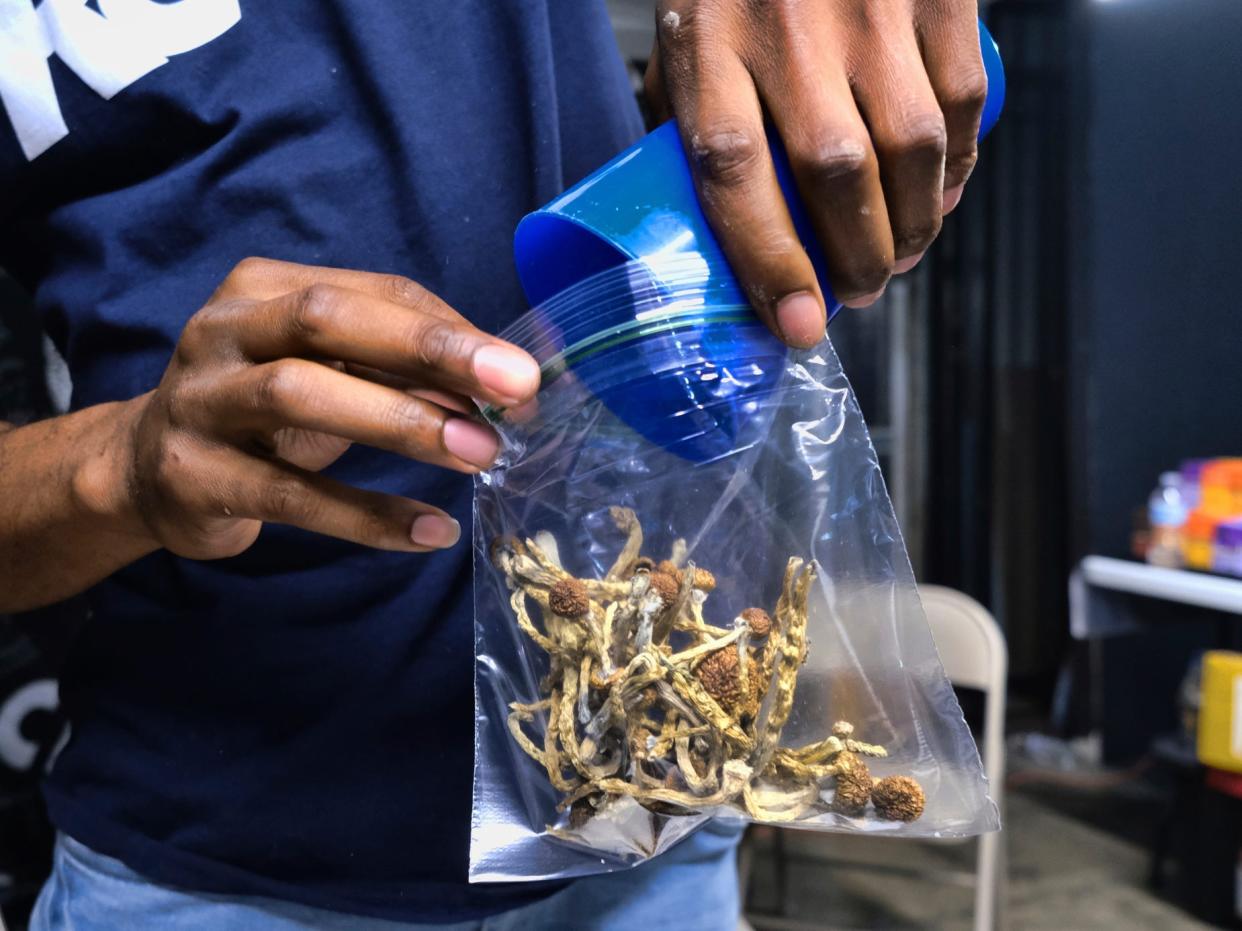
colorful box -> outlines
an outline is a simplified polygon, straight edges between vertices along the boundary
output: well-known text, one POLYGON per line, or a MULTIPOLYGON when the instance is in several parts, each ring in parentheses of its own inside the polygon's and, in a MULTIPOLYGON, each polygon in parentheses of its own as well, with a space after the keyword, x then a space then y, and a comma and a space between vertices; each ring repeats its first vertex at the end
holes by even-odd
POLYGON ((1197 754, 1200 761, 1206 765, 1233 772, 1242 772, 1242 653, 1226 651, 1209 651, 1204 655, 1201 688, 1201 702, 1198 720, 1197 741, 1197 754))

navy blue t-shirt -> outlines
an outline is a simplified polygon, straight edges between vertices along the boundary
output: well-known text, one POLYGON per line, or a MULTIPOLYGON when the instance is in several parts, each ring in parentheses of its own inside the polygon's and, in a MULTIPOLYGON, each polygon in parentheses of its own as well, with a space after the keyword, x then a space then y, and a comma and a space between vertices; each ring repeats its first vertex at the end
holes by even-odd
MULTIPOLYGON (((239 259, 251 255, 409 275, 487 330, 495 333, 525 309, 512 261, 511 236, 519 218, 613 155, 641 131, 637 113, 600 0, 321 0, 311 3, 195 0, 29 4, 11 0, 0 7, 0 263, 27 285, 72 374, 74 408, 137 395, 156 386, 182 327, 239 259)), ((407 920, 450 921, 514 907, 540 893, 528 886, 470 887, 466 881, 472 762, 472 631, 469 544, 430 556, 380 553, 278 526, 266 526, 252 549, 235 559, 196 563, 160 552, 119 572, 89 593, 93 613, 61 683, 72 732, 45 786, 52 819, 65 832, 158 881, 224 893, 275 896, 326 908, 407 920)), ((329 473, 344 481, 435 502, 470 526, 470 479, 369 449, 353 448, 329 473)))

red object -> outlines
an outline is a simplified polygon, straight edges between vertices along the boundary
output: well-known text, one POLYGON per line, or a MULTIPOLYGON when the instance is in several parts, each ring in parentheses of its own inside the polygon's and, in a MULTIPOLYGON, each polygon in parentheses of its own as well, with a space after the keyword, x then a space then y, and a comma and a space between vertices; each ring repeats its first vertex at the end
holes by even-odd
POLYGON ((1235 798, 1242 799, 1242 773, 1236 773, 1208 767, 1205 781, 1208 788, 1235 798))

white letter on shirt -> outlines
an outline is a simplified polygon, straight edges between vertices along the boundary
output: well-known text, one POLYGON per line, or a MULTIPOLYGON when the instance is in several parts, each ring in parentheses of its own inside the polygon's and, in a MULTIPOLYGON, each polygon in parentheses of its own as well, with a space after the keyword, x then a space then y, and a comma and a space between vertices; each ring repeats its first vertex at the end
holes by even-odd
POLYGON ((0 0, 0 99, 16 132, 17 138, 27 160, 32 160, 69 133, 58 103, 47 60, 51 49, 31 0, 0 0))
POLYGON ((30 0, 0 0, 0 95, 27 159, 32 160, 68 133, 56 96, 46 58, 53 52, 94 91, 106 100, 168 61, 167 56, 180 54, 210 42, 241 20, 239 0, 180 0, 174 3, 158 3, 153 0, 99 0, 102 15, 86 6, 86 0, 45 0, 36 12, 30 0))

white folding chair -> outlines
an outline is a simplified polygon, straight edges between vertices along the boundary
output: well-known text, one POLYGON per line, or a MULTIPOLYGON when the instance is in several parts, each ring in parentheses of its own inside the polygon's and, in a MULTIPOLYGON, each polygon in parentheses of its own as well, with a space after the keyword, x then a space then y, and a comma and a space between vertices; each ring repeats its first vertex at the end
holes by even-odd
MULTIPOLYGON (((979 690, 984 693, 985 703, 981 754, 992 797, 1003 813, 1005 697, 1008 655, 1004 637, 991 614, 978 602, 961 592, 940 586, 920 586, 920 593, 932 633, 948 678, 954 685, 979 690)), ((981 931, 1003 926, 1006 877, 1002 837, 996 832, 981 836, 978 845, 975 888, 974 929, 981 931)))
MULTIPOLYGON (((1002 634, 992 615, 974 599, 953 589, 929 585, 920 587, 920 594, 947 677, 954 685, 982 691, 985 701, 981 754, 993 798, 1003 813, 1005 699, 1008 651, 1002 634)), ((1005 858, 1000 833, 991 833, 979 838, 975 871, 974 930, 985 931, 1004 927, 1005 858)), ((823 927, 822 923, 799 921, 779 917, 753 915, 753 923, 761 927, 804 929, 823 927)), ((754 853, 745 845, 739 862, 744 902, 754 853)), ((774 854, 778 859, 778 875, 783 873, 784 844, 778 831, 774 854)), ((920 877, 934 877, 943 871, 897 869, 891 872, 912 873, 920 877)), ((841 866, 859 865, 833 858, 824 862, 841 866)), ((968 882, 972 879, 966 873, 963 879, 968 882)))

